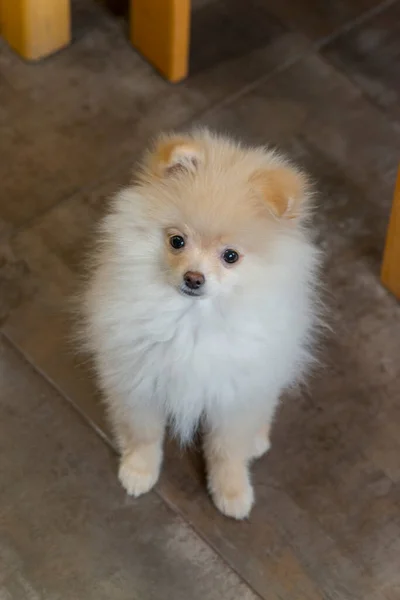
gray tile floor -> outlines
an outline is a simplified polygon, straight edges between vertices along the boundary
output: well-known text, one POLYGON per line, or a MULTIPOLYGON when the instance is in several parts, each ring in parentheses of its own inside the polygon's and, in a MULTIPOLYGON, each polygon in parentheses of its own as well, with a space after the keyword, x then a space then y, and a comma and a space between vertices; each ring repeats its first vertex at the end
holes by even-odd
POLYGON ((126 38, 126 20, 93 0, 73 1, 73 43, 68 49, 36 65, 25 64, 0 41, 0 509, 0 599, 15 600, 163 599, 396 600, 400 599, 400 305, 379 284, 380 261, 400 152, 399 122, 400 64, 400 0, 356 0, 322 3, 315 0, 197 0, 193 7, 191 77, 176 87, 165 82, 133 51, 126 38), (165 469, 156 491, 137 501, 127 500, 116 479, 116 461, 89 366, 74 354, 71 343, 70 298, 77 289, 85 250, 110 195, 129 179, 132 166, 150 137, 161 129, 180 128, 199 122, 254 142, 277 144, 311 172, 319 185, 319 207, 315 218, 319 242, 326 253, 325 277, 335 334, 325 343, 325 367, 302 394, 285 398, 275 422, 272 451, 254 466, 254 478, 258 500, 250 521, 240 525, 218 515, 205 493, 201 459, 196 449, 183 454, 169 442, 165 469))

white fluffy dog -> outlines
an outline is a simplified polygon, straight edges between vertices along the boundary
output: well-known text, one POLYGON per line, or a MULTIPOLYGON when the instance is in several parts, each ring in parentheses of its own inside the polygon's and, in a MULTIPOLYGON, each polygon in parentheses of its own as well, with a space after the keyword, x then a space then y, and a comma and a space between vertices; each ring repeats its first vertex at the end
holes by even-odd
POLYGON ((246 148, 202 129, 183 136, 163 136, 146 156, 134 184, 117 194, 103 223, 84 302, 86 342, 95 359, 97 372, 121 455, 119 478, 128 493, 137 496, 150 490, 158 479, 162 459, 164 430, 168 422, 182 441, 189 441, 197 425, 202 424, 209 490, 216 505, 224 514, 239 519, 249 516, 254 496, 249 474, 249 462, 269 449, 269 427, 281 392, 299 380, 312 360, 312 344, 316 321, 316 286, 319 258, 306 226, 311 191, 305 175, 277 153, 263 148, 246 148))

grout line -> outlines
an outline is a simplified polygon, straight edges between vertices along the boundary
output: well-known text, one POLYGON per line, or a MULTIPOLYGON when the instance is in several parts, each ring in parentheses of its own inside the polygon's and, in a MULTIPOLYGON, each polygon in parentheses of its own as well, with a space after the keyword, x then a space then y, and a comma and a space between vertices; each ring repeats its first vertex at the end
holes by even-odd
POLYGON ((327 36, 315 42, 314 46, 316 50, 320 50, 338 38, 365 23, 386 10, 396 3, 399 0, 383 0, 379 5, 375 6, 342 25, 342 26, 327 36))
POLYGON ((0 328, 0 340, 2 336, 14 350, 33 370, 33 371, 50 385, 62 399, 64 399, 67 403, 80 417, 90 428, 94 430, 97 435, 115 452, 114 446, 109 438, 99 425, 98 425, 87 415, 85 411, 80 408, 46 372, 42 370, 30 356, 16 343, 13 340, 6 331, 0 328))
POLYGON ((199 117, 203 117, 231 104, 255 89, 267 82, 272 78, 301 61, 309 53, 310 49, 306 48, 304 51, 293 57, 288 59, 271 70, 266 74, 259 77, 219 101, 203 110, 189 121, 196 121, 199 117))

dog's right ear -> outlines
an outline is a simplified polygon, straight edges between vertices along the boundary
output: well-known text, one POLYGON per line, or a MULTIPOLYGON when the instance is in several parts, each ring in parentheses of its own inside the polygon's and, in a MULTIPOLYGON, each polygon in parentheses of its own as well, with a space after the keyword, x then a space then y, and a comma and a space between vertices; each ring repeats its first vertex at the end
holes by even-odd
POLYGON ((159 177, 166 177, 181 172, 196 172, 197 168, 204 158, 204 154, 201 146, 189 137, 181 136, 163 137, 156 143, 154 149, 148 154, 147 166, 152 174, 159 177))

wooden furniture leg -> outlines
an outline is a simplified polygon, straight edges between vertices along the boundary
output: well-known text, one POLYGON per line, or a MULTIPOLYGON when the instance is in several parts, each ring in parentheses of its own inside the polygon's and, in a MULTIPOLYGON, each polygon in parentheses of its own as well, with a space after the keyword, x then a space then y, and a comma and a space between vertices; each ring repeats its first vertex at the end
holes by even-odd
POLYGON ((400 166, 399 168, 397 180, 388 230, 387 235, 381 276, 383 284, 395 295, 400 299, 400 166))
POLYGON ((188 70, 189 42, 190 34, 190 0, 131 0, 131 13, 130 20, 131 42, 158 71, 170 82, 177 82, 186 77, 188 70))
POLYGON ((25 59, 30 60, 37 60, 53 53, 70 43, 70 0, 0 0, 1 33, 13 49, 25 59))

